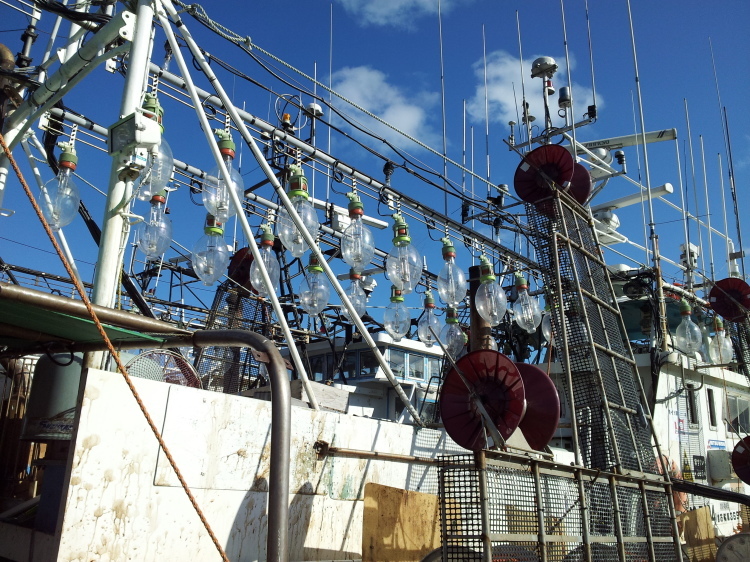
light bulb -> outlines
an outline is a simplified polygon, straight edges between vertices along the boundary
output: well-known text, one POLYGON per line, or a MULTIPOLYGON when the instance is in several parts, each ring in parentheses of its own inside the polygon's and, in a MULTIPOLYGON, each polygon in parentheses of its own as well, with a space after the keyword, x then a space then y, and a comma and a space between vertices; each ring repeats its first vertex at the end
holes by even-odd
POLYGON ((374 239, 371 230, 362 221, 364 210, 360 199, 355 192, 351 192, 346 195, 350 200, 348 207, 351 223, 344 231, 341 240, 341 249, 343 261, 349 265, 355 272, 361 273, 374 257, 375 250, 374 239))
POLYGON ((171 179, 174 166, 174 161, 173 154, 169 145, 163 137, 159 144, 151 148, 148 153, 145 167, 141 172, 135 186, 138 190, 138 199, 148 201, 152 196, 165 188, 171 179))
POLYGON ((315 256, 311 256, 307 270, 307 274, 305 280, 301 283, 299 297, 300 305, 309 315, 313 316, 321 313, 328 305, 330 293, 330 288, 322 269, 315 256))
MULTIPOLYGON (((173 172, 174 162, 173 156, 170 146, 162 136, 158 145, 152 147, 147 156, 145 168, 141 172, 136 184, 139 200, 149 201, 151 197, 165 188, 170 180, 173 172)), ((157 96, 151 92, 144 94, 143 108, 145 116, 158 122, 163 134, 163 109, 159 103, 157 96)))
MULTIPOLYGON (((307 181, 299 165, 291 165, 290 170, 291 174, 288 195, 295 210, 302 220, 303 224, 313 239, 317 238, 319 225, 316 212, 309 200, 307 181)), ((307 249, 307 244, 285 208, 280 207, 278 219, 278 235, 283 245, 291 252, 294 257, 301 257, 307 249)))
POLYGON ((715 335, 710 344, 708 350, 711 361, 715 364, 725 364, 731 361, 733 357, 734 351, 731 339, 727 337, 721 320, 717 318, 715 328, 715 335))
POLYGON ((514 314, 514 319, 518 326, 529 333, 534 333, 541 322, 541 312, 537 301, 528 294, 528 287, 526 279, 521 275, 517 273, 516 278, 517 298, 513 306, 514 314))
POLYGON ((489 259, 483 255, 480 258, 480 285, 475 295, 474 302, 477 311, 482 318, 492 326, 496 326, 501 322, 507 311, 507 300, 505 292, 497 282, 489 259))
POLYGON ((140 225, 136 236, 138 249, 145 254, 147 260, 155 260, 160 258, 168 249, 172 239, 172 223, 165 213, 166 193, 163 191, 152 195, 151 202, 149 219, 140 225))
POLYGON ((435 303, 431 291, 425 291, 424 308, 423 313, 418 323, 418 337, 427 347, 431 347, 436 342, 436 335, 440 333, 440 323, 434 312, 435 310, 435 303), (432 334, 433 330, 435 335, 432 334))
POLYGON ((408 310, 404 303, 404 299, 402 291, 393 285, 391 291, 390 303, 386 308, 384 314, 384 326, 389 335, 397 342, 401 340, 409 331, 411 324, 411 318, 408 310))
POLYGON ((240 202, 244 201, 244 183, 242 177, 232 164, 235 156, 235 145, 229 133, 218 129, 216 133, 219 138, 218 144, 222 159, 229 173, 229 181, 224 175, 218 166, 210 172, 210 177, 203 183, 203 204, 207 211, 215 216, 221 222, 225 222, 237 212, 231 199, 230 188, 234 190, 240 202))
POLYGON ((437 281, 438 292, 441 299, 445 304, 451 307, 457 306, 465 297, 467 290, 465 273, 455 264, 456 250, 447 237, 442 239, 443 244, 442 253, 445 263, 438 276, 437 281))
POLYGON ((213 216, 209 214, 206 219, 206 225, 204 229, 205 235, 198 240, 192 252, 192 266, 197 276, 203 281, 204 285, 210 286, 222 276, 228 267, 230 256, 229 251, 223 237, 223 229, 221 223, 215 220, 213 216))
POLYGON ((262 232, 259 250, 261 259, 270 279, 272 285, 270 289, 264 283, 260 265, 257 260, 253 260, 250 269, 250 281, 253 288, 257 291, 260 296, 268 298, 272 292, 277 293, 279 289, 280 271, 280 266, 276 255, 273 250, 274 238, 270 225, 264 223, 261 227, 262 232))
POLYGON ((545 310, 542 318, 541 327, 542 334, 546 342, 548 342, 551 346, 555 347, 556 346, 554 338, 552 331, 551 314, 549 310, 545 310))
POLYGON ((446 324, 440 332, 440 340, 446 348, 451 357, 456 358, 464 348, 466 341, 465 335, 459 324, 456 307, 448 307, 446 314, 446 324))
MULTIPOLYGON (((355 310, 357 316, 361 318, 365 314, 367 297, 365 292, 361 285, 361 275, 352 268, 350 271, 350 285, 345 291, 346 296, 350 301, 355 310)), ((342 306, 342 313, 347 320, 354 321, 346 308, 342 306)))
POLYGON ((393 246, 386 259, 386 268, 389 280, 404 294, 411 292, 417 284, 421 276, 422 270, 421 257, 412 244, 407 224, 399 213, 393 214, 394 224, 393 228, 394 232, 393 246))
POLYGON ((41 188, 40 201, 42 212, 51 229, 56 231, 72 222, 77 214, 80 204, 80 195, 78 189, 72 179, 77 163, 77 157, 71 145, 66 144, 58 162, 59 168, 57 176, 48 182, 41 188))
POLYGON ((689 303, 682 301, 680 305, 680 311, 682 315, 682 320, 676 331, 675 338, 675 344, 677 348, 688 355, 692 355, 699 350, 702 344, 702 335, 699 327, 691 320, 691 308, 689 303))

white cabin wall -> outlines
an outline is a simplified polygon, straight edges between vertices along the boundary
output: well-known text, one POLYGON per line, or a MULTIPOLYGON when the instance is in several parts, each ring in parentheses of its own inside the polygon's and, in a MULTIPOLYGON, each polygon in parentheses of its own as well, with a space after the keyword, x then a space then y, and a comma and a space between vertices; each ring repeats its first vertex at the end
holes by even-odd
MULTIPOLYGON (((666 402, 656 405, 654 409, 654 427, 663 453, 676 463, 677 471, 683 472, 684 458, 680 458, 680 432, 700 429, 702 441, 700 454, 706 457, 706 483, 715 486, 711 473, 711 465, 708 457, 711 450, 722 450, 730 455, 738 441, 738 437, 727 430, 725 420, 726 414, 726 393, 750 398, 746 378, 738 373, 714 367, 698 370, 693 360, 682 357, 683 364, 668 363, 662 366, 656 394, 657 400, 669 396, 683 386, 683 381, 694 386, 698 405, 698 423, 690 426, 683 412, 678 409, 678 398, 674 397, 666 402), (708 389, 713 390, 716 424, 711 425, 708 404, 708 389)), ((737 504, 697 498, 688 501, 688 508, 696 507, 696 501, 710 506, 715 524, 716 535, 726 536, 733 533, 740 522, 737 504)), ((718 483, 721 488, 747 494, 747 486, 738 479, 718 483)))
MULTIPOLYGON (((88 377, 67 497, 59 560, 89 560, 92 555, 99 560, 212 560, 218 555, 124 383, 120 375, 92 370, 88 377)), ((318 461, 312 445, 319 439, 338 447, 434 457, 440 454, 463 452, 443 432, 331 412, 314 411, 296 407, 292 409, 292 444, 290 474, 290 560, 360 558, 364 483, 369 482, 437 494, 437 467, 333 456, 318 461)), ((232 560, 253 560, 265 558, 266 506, 269 467, 271 402, 198 390, 141 379, 133 380, 202 510, 232 560)))

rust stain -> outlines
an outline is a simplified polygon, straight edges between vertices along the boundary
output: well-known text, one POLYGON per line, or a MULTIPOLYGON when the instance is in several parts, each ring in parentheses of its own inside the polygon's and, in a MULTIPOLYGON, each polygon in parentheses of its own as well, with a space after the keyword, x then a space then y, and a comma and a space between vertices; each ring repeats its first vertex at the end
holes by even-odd
POLYGON ((90 449, 98 445, 101 441, 100 435, 93 434, 88 436, 84 439, 82 444, 84 449, 90 449))

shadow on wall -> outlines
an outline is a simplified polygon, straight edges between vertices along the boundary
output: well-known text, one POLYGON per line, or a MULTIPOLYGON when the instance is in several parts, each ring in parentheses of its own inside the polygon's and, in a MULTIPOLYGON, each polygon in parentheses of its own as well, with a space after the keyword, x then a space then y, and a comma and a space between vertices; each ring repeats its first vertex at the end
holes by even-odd
MULTIPOLYGON (((331 522, 335 520, 341 521, 344 516, 349 522, 355 517, 358 501, 343 501, 331 502, 327 495, 316 495, 313 484, 306 481, 292 497, 289 509, 289 560, 350 560, 361 559, 361 553, 346 548, 346 534, 343 529, 331 522)), ((239 561, 266 560, 267 522, 267 499, 268 481, 264 478, 258 478, 245 496, 243 503, 235 518, 230 535, 225 546, 226 552, 230 559, 239 561)))

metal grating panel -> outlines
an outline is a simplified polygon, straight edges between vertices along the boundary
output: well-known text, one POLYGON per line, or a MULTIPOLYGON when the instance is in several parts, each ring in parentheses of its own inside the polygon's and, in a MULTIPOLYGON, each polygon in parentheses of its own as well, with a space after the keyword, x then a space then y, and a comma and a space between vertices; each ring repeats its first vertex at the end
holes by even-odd
POLYGON ((597 562, 619 561, 621 550, 626 560, 667 562, 680 559, 679 542, 673 539, 669 503, 670 493, 663 481, 619 476, 614 474, 559 466, 554 463, 485 451, 470 455, 447 456, 440 459, 440 489, 443 560, 482 560, 486 547, 491 549, 493 559, 503 560, 564 562, 586 560, 585 552, 588 548, 597 562), (487 541, 483 541, 483 514, 488 526, 487 541), (486 494, 482 494, 484 477, 486 494))
MULTIPOLYGON (((266 384, 265 367, 256 360, 248 348, 213 346, 197 350, 195 365, 205 389, 234 394, 266 384)), ((271 323, 271 313, 270 306, 230 280, 227 280, 217 289, 209 317, 206 324, 206 329, 233 329, 253 331, 268 336, 268 328, 271 323)))
POLYGON ((750 322, 746 319, 741 322, 734 323, 732 322, 727 322, 725 328, 728 335, 732 338, 735 348, 735 353, 738 364, 738 370, 746 375, 750 383, 750 322))
POLYGON ((587 466, 607 470, 624 470, 655 471, 650 428, 646 422, 641 403, 636 368, 619 312, 615 295, 587 212, 569 198, 558 196, 541 205, 526 204, 530 227, 529 239, 536 248, 548 302, 552 313, 552 327, 563 367, 572 382, 573 409, 578 427, 578 439, 583 463, 587 466))

